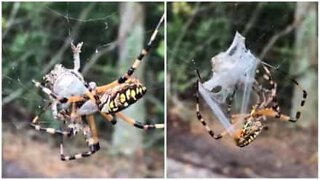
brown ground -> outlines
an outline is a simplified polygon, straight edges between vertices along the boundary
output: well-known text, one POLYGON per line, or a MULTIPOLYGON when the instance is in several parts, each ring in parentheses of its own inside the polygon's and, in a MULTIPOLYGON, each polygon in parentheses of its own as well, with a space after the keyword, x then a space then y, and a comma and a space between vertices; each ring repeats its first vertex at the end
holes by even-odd
MULTIPOLYGON (((199 122, 192 116, 192 123, 184 122, 175 115, 169 114, 168 120, 167 151, 168 149, 167 168, 167 177, 280 177, 302 177, 306 178, 317 177, 318 162, 317 149, 317 126, 316 124, 309 128, 291 128, 284 123, 274 121, 270 121, 268 131, 264 131, 253 143, 244 148, 237 148, 230 137, 226 137, 218 141, 213 140, 206 132, 199 122)), ((60 162, 58 144, 46 142, 46 139, 34 139, 34 134, 39 132, 32 130, 26 130, 12 131, 3 123, 2 162, 2 177, 114 177, 163 177, 163 154, 155 151, 145 151, 141 159, 139 154, 131 158, 122 156, 113 155, 107 142, 101 142, 101 150, 96 154, 89 158, 77 161, 65 162, 60 162)), ((80 149, 85 150, 84 145, 70 150, 73 152, 80 149)), ((215 130, 219 128, 215 120, 215 130)))
MULTIPOLYGON (((317 149, 317 124, 309 128, 304 129, 290 128, 282 122, 270 121, 268 131, 264 131, 253 143, 246 147, 242 148, 236 147, 232 139, 228 136, 220 140, 213 140, 197 120, 193 117, 194 123, 184 122, 177 116, 173 114, 169 114, 168 119, 168 146, 168 154, 167 167, 168 177, 266 177, 291 178, 300 177, 306 178, 317 177, 318 162, 317 149)), ((219 126, 215 120, 215 126, 219 126)))
MULTIPOLYGON (((10 178, 29 177, 66 177, 79 178, 126 177, 163 177, 163 153, 152 151, 145 151, 143 156, 143 152, 139 152, 141 156, 138 155, 131 158, 117 155, 112 155, 108 149, 109 148, 107 142, 100 143, 102 149, 89 158, 67 162, 60 161, 58 144, 49 145, 50 143, 39 140, 35 140, 31 138, 34 130, 25 130, 13 132, 7 130, 2 133, 3 140, 2 147, 3 147, 2 152, 3 157, 2 162, 2 177, 10 178)), ((85 147, 78 147, 78 150, 85 151, 85 147)), ((73 147, 72 152, 76 151, 77 149, 73 147)))

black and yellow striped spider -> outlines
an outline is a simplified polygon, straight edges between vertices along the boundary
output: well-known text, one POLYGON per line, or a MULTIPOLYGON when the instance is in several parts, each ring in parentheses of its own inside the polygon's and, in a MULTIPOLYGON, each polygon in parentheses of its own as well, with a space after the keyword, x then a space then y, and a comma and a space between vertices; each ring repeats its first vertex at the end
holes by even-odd
MULTIPOLYGON (((229 129, 216 135, 203 118, 200 112, 199 101, 199 91, 208 91, 208 95, 211 91, 205 88, 201 82, 201 78, 198 69, 195 70, 198 77, 196 95, 196 114, 197 118, 207 130, 211 137, 215 139, 220 139, 229 133, 233 138, 237 146, 242 147, 246 146, 252 142, 262 131, 266 127, 263 122, 268 118, 274 118, 288 122, 295 122, 301 117, 301 108, 304 106, 307 96, 306 90, 302 88, 296 80, 292 79, 290 80, 302 90, 302 99, 300 103, 300 107, 293 118, 281 113, 279 105, 277 101, 277 83, 272 78, 270 68, 280 71, 278 69, 264 62, 259 60, 252 56, 253 61, 261 65, 261 67, 264 72, 262 77, 266 80, 269 85, 269 89, 261 85, 258 80, 257 75, 261 73, 259 69, 257 69, 252 79, 252 85, 251 85, 253 92, 257 94, 257 99, 249 113, 231 114, 231 107, 235 93, 238 89, 245 81, 238 76, 235 77, 237 81, 229 81, 228 79, 222 79, 220 83, 226 83, 223 81, 234 82, 234 88, 232 93, 228 94, 225 103, 227 107, 226 113, 231 124, 229 129)), ((221 57, 226 54, 230 60, 230 55, 233 55, 235 51, 243 51, 243 53, 249 52, 244 45, 244 38, 243 41, 238 45, 234 42, 227 52, 217 55, 221 57)), ((247 73, 243 73, 245 69, 235 69, 239 66, 234 66, 229 73, 225 74, 224 78, 232 76, 230 73, 242 72, 237 75, 243 76, 241 75, 247 76, 247 73)), ((225 72, 228 67, 220 64, 219 68, 223 67, 225 72)), ((240 57, 244 57, 242 53, 240 57)), ((238 32, 236 36, 239 36, 238 32)), ((219 85, 220 87, 224 85, 219 85)))
POLYGON ((67 69, 60 65, 56 65, 52 71, 43 77, 45 84, 33 80, 35 86, 39 88, 48 95, 51 101, 44 109, 43 111, 32 120, 31 126, 37 130, 53 134, 57 134, 61 135, 60 154, 61 160, 65 161, 83 158, 91 155, 100 149, 97 131, 94 116, 93 114, 98 112, 103 118, 114 124, 116 123, 115 116, 134 126, 134 127, 147 130, 150 129, 164 128, 164 124, 144 124, 124 115, 121 111, 138 101, 146 92, 146 87, 136 78, 132 76, 145 56, 147 55, 157 36, 160 27, 164 20, 164 14, 157 25, 147 45, 142 51, 127 72, 117 80, 102 86, 98 86, 93 82, 87 83, 84 79, 79 71, 80 67, 80 56, 81 48, 83 43, 80 43, 76 46, 71 43, 71 47, 73 52, 74 64, 74 69, 67 69), (68 137, 73 135, 82 130, 89 148, 89 151, 68 156, 64 155, 63 146, 63 137, 68 137), (40 114, 47 110, 51 106, 53 118, 64 121, 67 125, 67 130, 41 127, 38 121, 40 114), (86 118, 86 123, 83 123, 82 118, 84 115, 86 118))
MULTIPOLYGON (((281 113, 280 108, 277 101, 276 90, 277 85, 271 78, 268 70, 268 73, 264 75, 269 82, 273 89, 267 89, 260 86, 256 81, 253 87, 253 89, 257 95, 258 95, 259 99, 248 114, 231 114, 231 105, 234 93, 230 96, 228 103, 228 107, 227 112, 229 114, 230 120, 235 131, 231 132, 237 146, 243 147, 249 144, 261 133, 264 128, 268 128, 262 122, 267 118, 274 118, 278 119, 282 121, 291 122, 296 122, 300 118, 301 114, 301 109, 304 105, 307 97, 307 92, 301 87, 297 81, 293 80, 291 81, 302 89, 302 99, 300 105, 300 109, 295 113, 295 117, 288 116, 281 113)), ((196 114, 197 118, 207 130, 211 137, 215 139, 219 139, 225 136, 229 132, 225 131, 216 135, 213 131, 208 125, 206 121, 203 118, 200 112, 199 101, 199 94, 198 89, 201 79, 198 70, 197 71, 198 79, 197 83, 196 102, 196 114)))

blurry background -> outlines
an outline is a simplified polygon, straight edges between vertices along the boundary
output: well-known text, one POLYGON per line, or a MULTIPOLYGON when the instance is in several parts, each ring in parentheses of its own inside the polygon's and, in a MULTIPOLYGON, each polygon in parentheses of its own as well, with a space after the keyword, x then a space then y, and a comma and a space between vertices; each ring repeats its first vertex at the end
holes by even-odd
MULTIPOLYGON (((167 84, 168 94, 168 155, 167 166, 168 177, 317 177, 317 131, 318 88, 317 79, 318 68, 317 37, 317 3, 269 3, 265 2, 257 3, 169 3, 168 8, 167 42, 168 46, 168 80, 167 84), (211 76, 211 58, 220 52, 228 50, 236 31, 246 37, 246 45, 251 52, 264 61, 288 73, 287 77, 280 73, 272 72, 274 80, 278 83, 278 96, 282 113, 294 115, 302 97, 302 91, 292 83, 289 78, 294 78, 308 91, 308 98, 302 113, 301 119, 296 123, 286 123, 275 120, 269 120, 265 123, 269 126, 269 131, 263 131, 252 144, 243 148, 237 147, 231 137, 227 136, 217 141, 211 138, 196 117, 195 88, 196 76, 194 72, 195 67, 199 68, 203 79, 208 80, 211 76), (191 62, 195 58, 195 65, 191 62)), ((202 102, 201 107, 204 118, 208 120, 211 127, 217 134, 224 129, 217 120, 213 119, 213 115, 206 104, 202 102)))
MULTIPOLYGON (((121 75, 125 73, 149 39, 164 11, 163 3, 34 3, 4 2, 2 6, 2 106, 3 113, 2 146, 2 177, 163 177, 164 155, 164 130, 158 130, 146 132, 118 121, 117 125, 113 126, 100 117, 96 116, 101 149, 93 156, 76 161, 64 162, 60 161, 58 140, 54 136, 29 128, 28 123, 37 114, 48 99, 44 94, 34 87, 30 80, 34 79, 40 81, 43 75, 49 72, 55 64, 61 63, 68 68, 73 68, 73 60, 70 44, 72 40, 76 43, 84 41, 81 56, 81 69, 86 81, 95 81, 99 86, 117 79, 121 75)), ((164 59, 163 24, 153 49, 137 71, 136 75, 148 87, 148 93, 142 99, 125 111, 127 115, 139 121, 153 123, 164 123, 164 59)), ((82 135, 65 140, 66 154, 88 151, 82 135)), ((41 117, 41 122, 48 127, 59 127, 58 123, 52 119, 52 115, 49 111, 41 117)))

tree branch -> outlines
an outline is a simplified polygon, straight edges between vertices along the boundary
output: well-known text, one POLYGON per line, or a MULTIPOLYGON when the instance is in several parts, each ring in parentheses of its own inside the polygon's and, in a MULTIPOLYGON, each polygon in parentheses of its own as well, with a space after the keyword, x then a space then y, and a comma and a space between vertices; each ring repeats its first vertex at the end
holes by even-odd
POLYGON ((242 33, 245 38, 246 35, 250 30, 258 18, 259 15, 262 8, 265 4, 265 2, 260 2, 262 3, 259 3, 254 11, 251 16, 251 18, 248 23, 247 23, 245 28, 243 32, 242 33))
POLYGON ((13 24, 14 24, 15 18, 17 14, 20 7, 20 3, 19 2, 15 2, 9 18, 9 19, 5 25, 5 28, 6 26, 4 33, 3 31, 2 39, 4 39, 7 34, 10 30, 13 24))
POLYGON ((284 36, 288 34, 294 30, 300 24, 304 18, 305 17, 303 17, 299 19, 295 18, 292 24, 289 25, 284 29, 271 37, 269 41, 266 45, 265 47, 260 54, 259 57, 261 60, 265 58, 265 57, 268 52, 279 39, 284 36))

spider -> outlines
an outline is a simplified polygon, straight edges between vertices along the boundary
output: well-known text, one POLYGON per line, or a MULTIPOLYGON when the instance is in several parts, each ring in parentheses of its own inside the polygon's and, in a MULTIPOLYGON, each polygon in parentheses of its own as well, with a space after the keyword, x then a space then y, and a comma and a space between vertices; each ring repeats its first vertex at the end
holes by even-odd
MULTIPOLYGON (((265 72, 263 76, 266 81, 271 85, 271 89, 264 88, 256 79, 252 87, 254 91, 258 96, 257 104, 253 105, 249 114, 237 114, 231 115, 231 104, 237 88, 235 88, 234 92, 228 97, 227 106, 228 104, 227 113, 230 118, 232 125, 236 130, 232 133, 233 138, 237 146, 244 147, 248 145, 261 133, 263 129, 267 129, 267 126, 263 125, 263 120, 266 120, 268 118, 274 118, 278 119, 282 121, 291 122, 296 122, 300 118, 301 114, 301 109, 304 105, 307 97, 307 92, 299 84, 296 80, 292 79, 292 82, 300 88, 303 92, 302 99, 300 103, 300 107, 296 113, 294 118, 281 113, 280 108, 277 102, 276 90, 277 86, 276 82, 272 81, 270 70, 263 63, 262 66, 265 72)), ((225 131, 216 135, 213 131, 207 124, 207 123, 203 118, 200 112, 199 101, 199 86, 202 86, 201 81, 201 77, 197 68, 196 71, 198 78, 197 82, 196 101, 196 114, 197 118, 206 129, 210 136, 216 139, 220 139, 225 136, 229 132, 225 131)), ((255 74, 259 74, 260 72, 258 69, 255 74)))
POLYGON ((110 122, 114 125, 117 122, 114 116, 118 117, 134 127, 147 130, 152 129, 164 128, 164 124, 144 124, 131 118, 126 116, 120 112, 136 102, 146 93, 146 87, 136 78, 132 76, 145 56, 147 55, 157 36, 160 27, 164 20, 164 14, 157 25, 149 41, 127 72, 118 79, 110 83, 98 87, 95 82, 87 83, 79 71, 80 67, 80 54, 83 43, 75 45, 71 42, 71 48, 73 52, 74 64, 74 69, 67 69, 60 65, 56 65, 52 71, 43 77, 45 83, 42 84, 34 80, 33 82, 37 88, 39 88, 48 95, 51 101, 32 121, 31 126, 37 130, 46 132, 52 134, 57 134, 61 135, 60 152, 60 156, 62 161, 74 160, 89 156, 97 152, 100 148, 97 131, 95 123, 94 114, 98 112, 102 117, 110 122), (82 131, 90 151, 75 154, 68 156, 64 155, 63 146, 63 137, 69 137, 75 135, 78 131, 82 131), (50 107, 50 105, 54 119, 61 120, 68 124, 66 130, 42 127, 37 123, 40 115, 50 107), (82 118, 85 115, 87 123, 83 123, 82 118))

